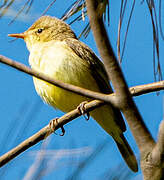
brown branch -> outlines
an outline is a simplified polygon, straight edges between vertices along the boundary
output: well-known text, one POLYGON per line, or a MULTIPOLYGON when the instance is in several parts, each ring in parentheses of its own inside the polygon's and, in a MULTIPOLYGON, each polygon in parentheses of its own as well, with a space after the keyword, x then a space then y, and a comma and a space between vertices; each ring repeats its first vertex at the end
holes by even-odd
MULTIPOLYGON (((43 74, 44 73, 37 72, 26 66, 25 65, 1 55, 0 56, 0 62, 10 66, 18 70, 30 75, 46 81, 54 85, 62 88, 75 93, 88 97, 100 100, 105 102, 110 103, 114 106, 116 106, 115 103, 115 97, 114 93, 111 97, 111 94, 109 95, 104 94, 92 91, 69 84, 61 82, 61 81, 50 78, 43 74)), ((131 93, 133 96, 137 96, 148 93, 163 90, 164 88, 164 81, 160 81, 158 82, 142 85, 136 86, 129 89, 131 93)))
MULTIPOLYGON (((152 151, 148 157, 149 166, 151 166, 151 171, 148 172, 148 174, 145 170, 146 174, 146 179, 147 179, 151 180, 153 176, 153 179, 163 179, 164 177, 164 170, 163 166, 164 162, 163 163, 164 157, 164 120, 162 120, 162 121, 159 128, 158 136, 158 140, 155 146, 152 151)), ((144 162, 143 165, 145 165, 144 162)))
MULTIPOLYGON (((48 77, 45 75, 39 72, 37 72, 26 66, 25 65, 1 55, 0 56, 0 62, 10 66, 18 70, 30 75, 46 81, 54 85, 62 88, 72 92, 77 93, 84 96, 96 99, 101 100, 105 102, 109 102, 113 105, 114 98, 110 98, 115 96, 114 95, 114 93, 111 97, 111 94, 109 95, 104 94, 95 92, 89 90, 65 83, 62 82, 48 77), (107 97, 109 98, 106 98, 107 97)), ((145 94, 162 90, 164 90, 164 81, 160 81, 158 82, 132 87, 129 89, 131 93, 133 96, 137 96, 145 94)))
POLYGON ((141 167, 143 172, 144 178, 144 180, 160 180, 164 179, 164 165, 163 167, 164 161, 164 120, 162 120, 162 121, 159 128, 158 136, 158 140, 153 149, 149 148, 147 154, 145 154, 145 159, 141 159, 141 167))
MULTIPOLYGON (((53 133, 49 126, 50 125, 47 125, 35 134, 20 144, 19 145, 0 157, 0 167, 1 167, 20 154, 32 146, 43 140, 47 137, 52 133, 53 133)), ((130 88, 131 94, 134 96, 138 96, 139 93, 141 95, 144 94, 152 92, 150 91, 151 89, 153 93, 155 90, 164 89, 164 81, 161 82, 155 83, 133 87, 130 88)), ((68 123, 81 115, 79 111, 76 109, 66 114, 60 118, 58 120, 58 124, 55 129, 56 130, 62 126, 68 123)), ((103 101, 97 100, 93 100, 85 105, 86 111, 87 112, 88 112, 95 109, 96 108, 101 106, 105 103, 103 101)), ((108 95, 110 96, 114 96, 114 92, 113 94, 108 95)))
POLYGON ((115 98, 114 96, 106 96, 105 94, 97 92, 92 91, 87 89, 81 88, 77 86, 65 83, 64 83, 61 81, 53 79, 47 76, 40 72, 38 72, 26 66, 25 65, 8 58, 4 56, 0 55, 0 62, 10 66, 17 69, 18 70, 30 75, 33 76, 50 83, 58 87, 60 87, 66 90, 76 93, 80 95, 94 99, 102 100, 102 101, 110 103, 111 103, 114 107, 116 103, 115 98))
MULTIPOLYGON (((11 160, 13 159, 21 153, 23 152, 32 146, 39 142, 43 140, 51 134, 53 133, 53 132, 49 125, 47 125, 38 132, 29 138, 27 139, 23 142, 19 144, 19 145, 8 152, 0 157, 0 167, 1 167, 7 163, 11 160)), ((57 124, 55 128, 55 130, 59 129, 59 128, 76 118, 80 116, 81 114, 78 109, 76 109, 64 115, 57 120, 58 123, 57 124)), ((97 100, 93 100, 95 101, 90 102, 85 105, 86 111, 87 112, 88 112, 94 109, 99 106, 104 104, 104 102, 97 100)))
POLYGON ((151 83, 143 85, 139 85, 139 86, 132 87, 129 89, 131 94, 131 95, 136 96, 142 95, 145 94, 154 92, 162 90, 164 90, 164 81, 158 81, 160 82, 151 83))
MULTIPOLYGON (((87 10, 90 21, 91 28, 93 32, 96 43, 102 59, 103 59, 106 69, 108 76, 110 79, 113 85, 116 92, 116 97, 120 106, 119 108, 121 109, 127 121, 134 136, 138 146, 140 150, 140 152, 144 152, 142 151, 148 148, 146 147, 150 147, 154 146, 154 141, 141 116, 133 100, 132 99, 122 72, 117 61, 108 38, 102 19, 97 14, 95 2, 95 0, 86 0, 87 10)), ((141 157, 143 154, 141 153, 141 157)))
POLYGON ((160 161, 164 159, 164 152, 163 154, 164 150, 164 120, 163 120, 160 125, 158 135, 158 140, 152 152, 152 156, 154 160, 155 158, 158 162, 163 163, 163 161, 160 161))

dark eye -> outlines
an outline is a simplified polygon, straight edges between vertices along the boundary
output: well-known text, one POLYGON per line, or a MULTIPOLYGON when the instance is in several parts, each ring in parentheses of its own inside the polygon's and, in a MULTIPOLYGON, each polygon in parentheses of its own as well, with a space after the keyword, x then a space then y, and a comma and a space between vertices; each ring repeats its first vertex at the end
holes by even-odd
POLYGON ((37 31, 38 33, 42 33, 43 29, 38 29, 37 31))

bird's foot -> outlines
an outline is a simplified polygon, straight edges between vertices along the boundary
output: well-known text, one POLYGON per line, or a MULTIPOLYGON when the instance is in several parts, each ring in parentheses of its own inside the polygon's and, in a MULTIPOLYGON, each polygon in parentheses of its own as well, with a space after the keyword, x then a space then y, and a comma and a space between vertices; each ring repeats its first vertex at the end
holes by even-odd
POLYGON ((78 107, 77 108, 82 115, 84 116, 85 120, 87 120, 88 121, 90 117, 90 116, 89 112, 86 112, 85 104, 89 103, 87 101, 83 101, 85 102, 80 103, 78 107))
MULTIPOLYGON (((55 130, 58 125, 58 118, 56 118, 54 119, 49 122, 49 126, 52 131, 53 131, 56 135, 55 130)), ((65 132, 65 130, 63 126, 60 126, 62 133, 61 135, 60 133, 60 136, 64 136, 65 132)))

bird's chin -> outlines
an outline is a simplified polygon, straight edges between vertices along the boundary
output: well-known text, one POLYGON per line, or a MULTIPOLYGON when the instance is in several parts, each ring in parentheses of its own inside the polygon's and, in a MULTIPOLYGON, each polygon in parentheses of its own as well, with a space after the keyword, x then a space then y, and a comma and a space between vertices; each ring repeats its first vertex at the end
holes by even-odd
POLYGON ((36 43, 33 41, 29 39, 25 38, 24 37, 25 44, 26 42, 27 49, 31 52, 33 48, 34 48, 36 43))

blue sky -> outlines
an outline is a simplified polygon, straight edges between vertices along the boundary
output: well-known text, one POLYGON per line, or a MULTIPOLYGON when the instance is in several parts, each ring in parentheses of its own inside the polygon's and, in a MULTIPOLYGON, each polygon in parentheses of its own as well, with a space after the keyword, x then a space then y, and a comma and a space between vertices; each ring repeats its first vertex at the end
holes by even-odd
MULTIPOLYGON (((46 155, 47 160, 53 169, 41 179, 59 179, 64 180, 75 171, 79 162, 81 162, 97 149, 99 145, 105 142, 105 147, 97 154, 95 159, 91 161, 81 174, 81 179, 98 179, 103 176, 108 169, 108 174, 117 173, 120 163, 126 170, 127 168, 113 141, 94 120, 90 119, 87 123, 83 117, 70 123, 65 126, 66 133, 64 137, 56 135, 52 135, 49 139, 46 145, 39 144, 31 148, 22 154, 7 165, 0 169, 0 179, 10 179, 15 176, 15 179, 22 179, 27 176, 31 169, 32 165, 37 162, 36 152, 44 145, 49 153, 53 152, 54 161, 49 162, 50 156, 46 155), (64 155, 58 156, 63 151, 64 155)), ((0 93, 0 108, 1 118, 0 122, 1 130, 0 142, 1 144, 0 153, 3 154, 30 136, 49 123, 49 120, 55 117, 60 117, 63 113, 43 103, 35 91, 31 77, 23 73, 0 63, 0 80, 1 84, 0 93)), ((153 70, 152 41, 152 28, 151 21, 145 1, 142 5, 139 1, 136 4, 129 31, 122 67, 129 86, 133 86, 143 84, 154 82, 153 70)), ((36 20, 51 1, 41 1, 35 0, 31 10, 27 15, 21 15, 10 27, 8 24, 15 14, 16 9, 19 9, 21 2, 17 0, 7 15, 0 19, 0 48, 1 54, 18 61, 24 64, 28 65, 28 57, 29 53, 22 39, 10 42, 11 38, 7 37, 7 34, 23 32, 36 20)), ((134 99, 145 122, 156 140, 159 124, 163 117, 163 93, 161 92, 158 96, 154 93, 140 96, 134 99)), ((112 45, 116 53, 117 32, 120 6, 120 1, 110 1, 110 27, 107 27, 112 45)), ((60 18, 68 5, 68 1, 64 0, 63 1, 57 0, 55 4, 46 14, 60 18)), ((126 136, 135 153, 139 156, 139 152, 135 142, 127 124, 127 129, 126 136)), ((91 32, 87 39, 81 38, 81 40, 87 44, 99 56, 96 46, 91 32)), ((85 22, 78 22, 71 25, 77 35, 80 33, 85 22)), ((127 9, 123 26, 122 35, 124 35, 127 22, 126 16, 130 13, 127 9)), ((162 61, 164 55, 162 50, 163 42, 160 38, 160 57, 162 61)), ((140 180, 140 175, 135 178, 140 180)), ((130 2, 127 8, 132 4, 130 2)), ((74 1, 69 1, 70 4, 74 1)))

